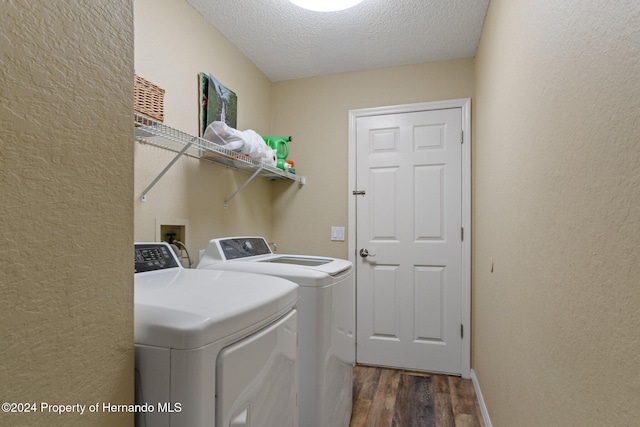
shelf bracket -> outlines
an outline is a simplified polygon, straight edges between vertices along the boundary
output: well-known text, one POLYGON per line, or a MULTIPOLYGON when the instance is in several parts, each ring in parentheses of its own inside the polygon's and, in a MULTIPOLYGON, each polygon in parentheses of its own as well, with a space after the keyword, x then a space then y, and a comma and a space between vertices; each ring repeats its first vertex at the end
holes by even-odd
POLYGON ((243 185, 238 188, 229 198, 224 201, 224 208, 227 209, 229 204, 233 198, 245 188, 262 170, 264 166, 260 166, 252 175, 248 180, 243 183, 243 185))
POLYGON ((141 198, 141 202, 146 203, 146 197, 148 193, 155 185, 178 160, 191 146, 193 144, 193 140, 187 143, 180 151, 170 162, 159 174, 145 189, 142 193, 141 198))

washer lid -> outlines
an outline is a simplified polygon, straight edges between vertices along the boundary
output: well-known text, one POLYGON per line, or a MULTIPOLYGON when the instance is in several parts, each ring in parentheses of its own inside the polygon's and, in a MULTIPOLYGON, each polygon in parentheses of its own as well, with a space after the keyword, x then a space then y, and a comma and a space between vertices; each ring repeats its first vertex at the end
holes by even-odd
POLYGON ((193 349, 212 343, 243 331, 253 330, 277 318, 291 309, 297 301, 298 285, 282 278, 244 273, 205 270, 173 269, 136 274, 134 279, 135 323, 134 333, 135 343, 177 349, 193 349))
POLYGON ((313 286, 318 287, 330 285, 339 280, 338 276, 344 276, 351 273, 352 263, 348 260, 318 256, 282 254, 273 254, 264 238, 252 236, 211 239, 201 258, 197 268, 233 271, 243 271, 276 276, 291 280, 302 286, 313 286))
POLYGON ((263 262, 278 264, 284 264, 292 266, 301 266, 305 268, 309 268, 334 276, 339 275, 351 269, 352 265, 351 261, 334 258, 329 258, 299 255, 274 255, 274 256, 260 260, 263 262))

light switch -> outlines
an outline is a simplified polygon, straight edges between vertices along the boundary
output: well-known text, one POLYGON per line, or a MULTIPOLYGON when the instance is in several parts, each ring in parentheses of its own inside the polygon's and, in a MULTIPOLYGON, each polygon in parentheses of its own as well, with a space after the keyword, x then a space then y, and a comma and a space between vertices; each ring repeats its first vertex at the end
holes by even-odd
POLYGON ((343 227, 332 227, 331 230, 331 240, 334 241, 344 241, 345 239, 345 228, 343 227))

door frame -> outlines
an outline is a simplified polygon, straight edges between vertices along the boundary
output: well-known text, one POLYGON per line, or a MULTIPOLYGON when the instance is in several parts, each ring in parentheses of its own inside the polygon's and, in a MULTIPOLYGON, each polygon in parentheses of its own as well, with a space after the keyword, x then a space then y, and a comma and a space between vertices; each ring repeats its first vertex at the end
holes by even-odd
MULTIPOLYGON (((462 226, 464 230, 464 239, 462 243, 462 308, 461 319, 464 331, 461 347, 462 353, 461 357, 462 377, 469 379, 471 374, 471 235, 471 111, 471 98, 440 101, 398 105, 349 110, 349 145, 348 154, 349 158, 348 231, 348 258, 355 266, 357 261, 356 232, 356 196, 352 196, 352 191, 359 190, 355 187, 357 162, 356 151, 356 131, 357 119, 362 117, 454 108, 462 108, 462 127, 463 133, 462 156, 462 226)), ((356 275, 356 293, 358 279, 356 275)))

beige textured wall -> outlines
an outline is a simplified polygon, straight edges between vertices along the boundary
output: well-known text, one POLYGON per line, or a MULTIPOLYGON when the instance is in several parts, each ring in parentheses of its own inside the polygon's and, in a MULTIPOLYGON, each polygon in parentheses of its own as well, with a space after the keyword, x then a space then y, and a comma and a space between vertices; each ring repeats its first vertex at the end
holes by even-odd
POLYGON ((474 59, 462 59, 409 66, 396 67, 278 82, 273 84, 273 112, 272 133, 280 135, 293 135, 289 157, 295 161, 297 172, 307 178, 307 184, 303 187, 276 185, 274 193, 273 223, 274 241, 282 242, 281 251, 296 253, 309 253, 347 258, 347 242, 331 242, 330 237, 331 226, 344 226, 348 235, 348 199, 351 195, 348 186, 348 111, 352 109, 472 97, 474 90, 474 59))
MULTIPOLYGON (((198 72, 211 73, 224 85, 236 92, 238 99, 238 130, 252 129, 261 134, 268 134, 271 93, 271 82, 234 46, 212 27, 185 0, 135 0, 135 73, 165 89, 165 124, 194 135, 198 134, 198 72)), ((145 188, 171 160, 175 153, 135 142, 135 240, 140 241, 156 240, 156 219, 174 218, 188 221, 186 244, 195 259, 199 249, 204 249, 209 239, 226 235, 251 234, 270 236, 272 224, 271 210, 272 182, 259 178, 252 181, 224 210, 224 200, 246 181, 250 175, 207 162, 183 156, 149 193, 147 203, 141 203, 139 198, 145 188)))
POLYGON ((640 417, 640 195, 640 3, 633 1, 574 0, 564 1, 492 0, 476 58, 474 270, 474 365, 494 426, 636 426, 640 417), (491 257, 494 261, 494 272, 490 272, 491 257))
MULTIPOLYGON (((128 0, 82 2, 59 0, 51 2, 3 1, 0 5, 0 178, 2 232, 0 252, 2 263, 0 311, 0 394, 3 402, 28 402, 58 404, 133 403, 134 393, 133 373, 132 234, 133 160, 131 115, 133 90, 133 6, 128 0)), ((39 412, 30 414, 0 413, 0 426, 133 426, 131 414, 77 414, 58 415, 39 412)))

